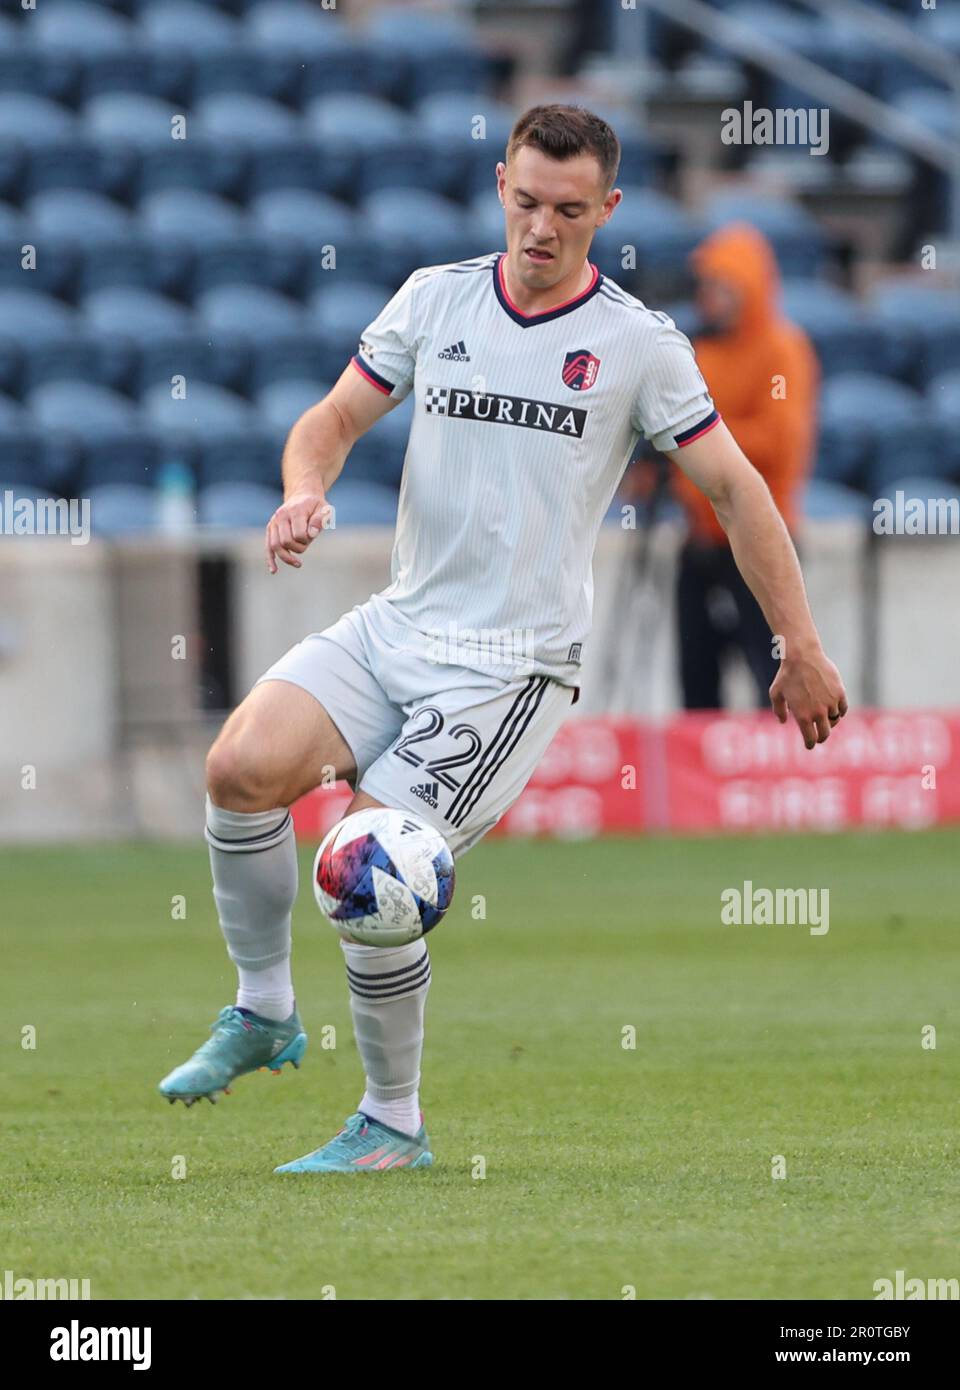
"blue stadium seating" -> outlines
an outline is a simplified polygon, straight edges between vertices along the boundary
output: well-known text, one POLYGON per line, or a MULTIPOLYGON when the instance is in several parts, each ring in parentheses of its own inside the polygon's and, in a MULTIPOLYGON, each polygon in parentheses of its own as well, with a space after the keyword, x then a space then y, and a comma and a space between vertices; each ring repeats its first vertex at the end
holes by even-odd
POLYGON ((789 280, 784 283, 783 306, 788 317, 800 325, 811 337, 824 375, 828 376, 845 370, 884 371, 886 366, 885 347, 874 320, 851 295, 828 283, 814 280, 789 280))
POLYGON ((134 46, 137 32, 128 19, 100 5, 67 0, 43 0, 22 27, 21 40, 24 46, 64 51, 83 56, 123 52, 134 46))
POLYGON ((202 136, 212 141, 225 141, 247 146, 293 140, 300 134, 300 122, 296 115, 287 108, 266 98, 237 92, 225 92, 205 97, 196 104, 188 129, 193 128, 202 136))
POLYGON ((84 439, 95 439, 103 433, 115 433, 136 428, 140 422, 139 407, 128 398, 101 386, 89 382, 71 381, 56 381, 36 388, 28 393, 26 406, 38 426, 45 431, 62 431, 84 439))
POLYGON ((787 277, 814 276, 824 268, 827 252, 826 238, 819 224, 800 206, 787 200, 746 193, 741 190, 731 191, 722 190, 708 198, 704 211, 705 220, 710 230, 733 221, 745 221, 753 224, 768 237, 772 244, 782 272, 787 277))
POLYGON ((880 322, 884 337, 888 369, 924 389, 931 379, 952 368, 960 361, 960 293, 945 288, 934 280, 907 279, 878 286, 871 298, 871 307, 880 322))
POLYGON ((91 529, 95 535, 102 537, 115 537, 138 534, 155 530, 159 519, 159 500, 152 487, 130 483, 119 483, 87 488, 90 504, 91 529))
POLYGON ((359 526, 391 526, 395 524, 397 509, 397 494, 393 489, 374 482, 352 479, 342 474, 330 491, 329 500, 334 509, 335 528, 359 526))
POLYGON ((264 334, 293 334, 304 325, 304 311, 299 303, 266 288, 247 284, 222 285, 198 295, 194 305, 199 324, 206 325, 213 335, 231 335, 255 339, 264 334))
MULTIPOLYGON (((257 393, 256 402, 263 422, 267 429, 285 435, 300 416, 325 396, 330 388, 329 383, 318 383, 309 379, 290 378, 274 381, 265 386, 257 393)), ((0 426, 3 422, 3 412, 0 406, 0 426)))
POLYGON ((212 5, 185 0, 155 0, 148 6, 144 6, 139 15, 139 40, 152 48, 182 48, 194 53, 210 48, 224 49, 240 41, 241 29, 237 21, 222 10, 212 5))
POLYGON ((881 375, 854 371, 827 374, 822 386, 820 409, 820 435, 816 475, 822 480, 845 485, 863 486, 883 441, 895 435, 899 440, 910 435, 911 429, 921 426, 925 413, 921 397, 910 388, 881 375))
POLYGON ((272 514, 283 500, 281 487, 271 487, 260 483, 244 481, 230 481, 210 484, 201 488, 197 496, 198 518, 201 525, 210 527, 263 529, 272 514))
POLYGON ((484 252, 489 248, 478 240, 476 229, 470 222, 461 206, 441 196, 407 188, 383 188, 365 198, 360 211, 363 226, 380 243, 384 277, 398 283, 420 265, 454 261, 484 252))
POLYGON ((253 198, 248 206, 251 225, 259 232, 272 238, 295 241, 310 249, 347 242, 357 231, 355 214, 347 205, 329 196, 302 188, 277 188, 253 198))
POLYGON ((159 383, 147 389, 140 400, 144 417, 152 428, 177 441, 215 442, 226 435, 242 437, 256 426, 256 416, 248 402, 238 395, 217 385, 188 378, 185 398, 177 399, 172 396, 169 383, 159 383))
POLYGON ((800 510, 805 520, 818 521, 849 520, 857 522, 867 522, 871 515, 871 502, 862 492, 823 478, 816 477, 809 480, 802 492, 800 500, 800 510))
POLYGON ((314 332, 320 334, 343 359, 343 364, 356 351, 361 333, 379 314, 392 295, 392 291, 384 286, 366 283, 351 283, 336 279, 328 288, 318 291, 308 303, 308 314, 314 332))
POLYGON ((131 215, 125 207, 97 193, 78 188, 50 188, 29 198, 24 210, 25 219, 30 235, 44 241, 52 237, 64 242, 94 243, 108 239, 121 239, 133 229, 131 215))
POLYGON ((138 343, 148 343, 164 337, 169 337, 189 331, 192 321, 192 313, 181 304, 148 290, 137 287, 113 286, 91 292, 83 300, 82 309, 88 329, 110 337, 127 337, 138 343))
POLYGON ((617 280, 629 277, 623 266, 624 248, 633 248, 636 266, 649 269, 682 269, 687 263, 690 253, 705 234, 703 226, 673 199, 652 189, 621 185, 624 196, 611 221, 596 234, 590 258, 598 264, 602 272, 617 280))
MULTIPOLYGON (((83 107, 82 117, 85 130, 92 138, 105 143, 115 142, 140 149, 149 148, 171 140, 173 128, 172 121, 175 116, 187 114, 174 105, 150 94, 122 92, 104 92, 91 98, 83 107)), ((188 125, 188 131, 192 135, 192 128, 188 125)))
POLYGON ((139 219, 143 230, 162 237, 187 243, 202 244, 213 238, 234 236, 244 228, 245 218, 240 210, 215 194, 196 188, 168 188, 147 194, 139 204, 139 219))

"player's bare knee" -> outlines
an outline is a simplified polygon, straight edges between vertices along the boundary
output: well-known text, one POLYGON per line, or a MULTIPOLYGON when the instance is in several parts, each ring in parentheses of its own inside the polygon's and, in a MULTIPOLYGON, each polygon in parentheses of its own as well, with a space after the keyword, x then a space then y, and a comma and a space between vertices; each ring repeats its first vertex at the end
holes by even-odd
POLYGON ((276 798, 278 790, 275 773, 247 749, 245 740, 222 733, 208 753, 206 761, 206 775, 207 789, 214 804, 224 809, 252 812, 260 810, 267 810, 284 803, 276 798))

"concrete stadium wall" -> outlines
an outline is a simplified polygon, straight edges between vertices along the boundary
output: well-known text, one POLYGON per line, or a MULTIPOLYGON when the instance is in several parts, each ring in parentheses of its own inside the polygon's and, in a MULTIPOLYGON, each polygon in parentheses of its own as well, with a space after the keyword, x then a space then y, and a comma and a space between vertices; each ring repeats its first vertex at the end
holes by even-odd
MULTIPOLYGON (((198 711, 199 649, 195 559, 200 553, 228 554, 235 563, 233 631, 238 692, 242 695, 270 663, 309 632, 320 630, 388 581, 391 536, 376 529, 326 532, 300 571, 266 572, 260 533, 177 542, 155 539, 74 546, 65 538, 2 538, 0 547, 0 841, 144 835, 191 837, 202 824, 203 758, 220 722, 198 711), (172 659, 172 644, 183 638, 184 660, 172 659)), ((808 529, 800 540, 811 603, 827 648, 843 670, 852 703, 860 704, 873 688, 879 707, 960 708, 960 645, 956 641, 955 606, 960 589, 960 546, 951 538, 884 538, 876 550, 875 607, 863 533, 857 528, 835 523, 808 529), (864 642, 873 612, 878 666, 871 682, 864 642)), ((666 524, 652 538, 648 586, 638 592, 629 582, 629 556, 637 544, 637 534, 607 527, 601 534, 595 562, 595 626, 585 649, 584 683, 575 715, 607 711, 659 716, 677 709, 676 650, 673 628, 673 572, 679 533, 666 524), (619 668, 615 703, 605 696, 619 668)), ((744 709, 753 702, 748 682, 736 674, 730 684, 731 705, 744 709)))

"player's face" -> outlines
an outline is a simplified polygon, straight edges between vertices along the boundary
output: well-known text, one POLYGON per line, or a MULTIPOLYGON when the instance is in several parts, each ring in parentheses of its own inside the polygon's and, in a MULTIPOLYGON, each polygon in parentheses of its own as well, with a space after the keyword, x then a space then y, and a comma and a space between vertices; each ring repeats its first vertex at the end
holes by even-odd
POLYGON ((530 290, 548 289, 581 269, 596 229, 606 223, 622 197, 620 189, 606 190, 599 161, 587 153, 562 161, 552 159, 536 148, 521 147, 507 166, 500 162, 497 167, 499 194, 506 212, 506 240, 511 272, 530 290))

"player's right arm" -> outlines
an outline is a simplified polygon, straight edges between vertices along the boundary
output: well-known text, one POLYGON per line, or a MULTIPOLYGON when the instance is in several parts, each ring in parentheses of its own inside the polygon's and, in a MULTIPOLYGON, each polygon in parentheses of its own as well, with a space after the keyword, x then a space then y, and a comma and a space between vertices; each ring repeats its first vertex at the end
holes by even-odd
POLYGON ((287 439, 282 460, 284 501, 271 518, 266 528, 266 550, 269 572, 277 573, 277 558, 292 567, 301 568, 300 556, 319 533, 330 510, 325 494, 339 476, 353 443, 400 401, 374 386, 351 362, 325 398, 306 411, 293 426, 287 439))

